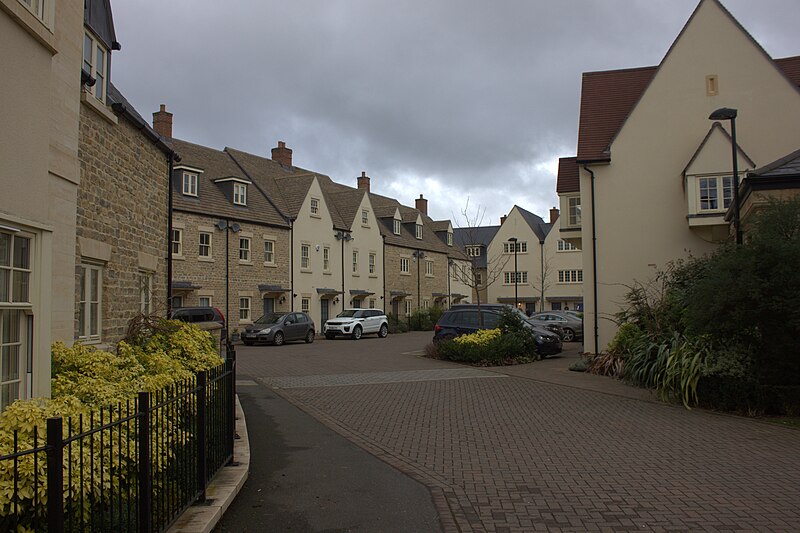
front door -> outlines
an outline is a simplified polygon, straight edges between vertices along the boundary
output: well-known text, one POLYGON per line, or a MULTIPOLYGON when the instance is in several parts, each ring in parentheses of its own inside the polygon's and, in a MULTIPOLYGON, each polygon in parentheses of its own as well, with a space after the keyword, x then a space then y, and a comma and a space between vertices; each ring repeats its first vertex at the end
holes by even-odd
POLYGON ((274 312, 274 298, 270 298, 266 297, 263 300, 263 314, 266 315, 270 314, 274 312))
POLYGON ((397 319, 399 319, 399 301, 397 300, 393 300, 392 303, 392 312, 393 316, 397 319))
POLYGON ((329 317, 329 299, 321 299, 320 302, 321 320, 320 329, 325 323, 329 317))

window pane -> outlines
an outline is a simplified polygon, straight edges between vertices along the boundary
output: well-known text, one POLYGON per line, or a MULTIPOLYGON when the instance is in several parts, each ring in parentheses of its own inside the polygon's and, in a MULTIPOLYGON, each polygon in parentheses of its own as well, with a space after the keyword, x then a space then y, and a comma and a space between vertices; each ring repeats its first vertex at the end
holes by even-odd
POLYGON ((0 233, 0 266, 10 266, 11 237, 12 236, 4 233, 0 233))
POLYGON ((79 303, 78 318, 78 336, 85 336, 86 321, 85 317, 86 311, 86 304, 83 302, 79 303))
POLYGON ((103 76, 105 72, 105 54, 103 50, 98 46, 96 52, 96 63, 95 68, 98 76, 103 76))
POLYGON ((14 237, 14 267, 18 268, 29 269, 30 267, 30 239, 23 237, 14 237))
POLYGON ((90 269, 90 302, 97 302, 99 298, 98 299, 99 287, 99 274, 98 270, 90 269))
POLYGON ((14 346, 2 346, 2 359, 0 363, 2 367, 2 375, 0 379, 4 382, 19 379, 19 345, 14 346))
POLYGON ((0 410, 4 409, 16 400, 19 396, 19 382, 13 383, 2 386, 2 391, 0 391, 0 410))
POLYGON ((98 313, 99 309, 97 303, 90 303, 90 335, 94 336, 98 334, 98 328, 99 318, 98 313))
POLYGON ((0 269, 0 302, 6 302, 10 301, 9 294, 10 271, 6 270, 0 269))
POLYGON ((91 73, 92 52, 93 44, 92 39, 87 35, 85 35, 84 40, 84 52, 83 50, 84 69, 91 73))
POLYGON ((13 271, 13 302, 30 302, 29 293, 29 280, 30 274, 29 272, 13 271))
POLYGON ((0 341, 3 344, 16 343, 20 341, 20 317, 21 311, 15 310, 9 310, 5 311, 0 311, 0 315, 2 318, 2 324, 0 324, 2 328, 2 336, 0 337, 0 341))

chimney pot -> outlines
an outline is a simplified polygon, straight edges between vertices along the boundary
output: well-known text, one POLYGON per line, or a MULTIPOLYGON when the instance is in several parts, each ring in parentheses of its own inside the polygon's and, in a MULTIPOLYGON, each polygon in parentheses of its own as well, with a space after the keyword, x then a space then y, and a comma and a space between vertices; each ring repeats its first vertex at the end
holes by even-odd
POLYGON ((288 148, 287 149, 284 141, 278 141, 276 148, 272 148, 271 152, 272 154, 272 160, 277 162, 284 166, 288 167, 292 167, 292 149, 288 148))
POLYGON ((504 215, 500 217, 500 225, 503 225, 507 218, 507 215, 504 215))
POLYGON ((370 190, 370 179, 363 170, 361 176, 357 177, 357 185, 358 189, 366 190, 369 194, 370 190))
POLYGON ((428 214, 427 212, 427 208, 428 200, 423 198, 423 194, 420 194, 419 198, 415 200, 415 205, 416 209, 426 215, 428 214))
POLYGON ((172 138, 173 114, 166 111, 166 104, 160 104, 160 110, 153 113, 153 129, 160 135, 166 138, 172 138))
POLYGON ((550 223, 553 224, 558 220, 560 213, 559 209, 555 207, 554 207, 550 209, 550 223))

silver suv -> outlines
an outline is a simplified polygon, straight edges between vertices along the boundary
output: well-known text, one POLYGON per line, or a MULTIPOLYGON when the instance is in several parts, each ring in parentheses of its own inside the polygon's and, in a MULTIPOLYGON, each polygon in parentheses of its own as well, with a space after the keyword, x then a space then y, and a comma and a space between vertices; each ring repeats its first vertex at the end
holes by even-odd
POLYGON ((353 309, 347 309, 338 314, 336 318, 327 320, 323 326, 323 333, 327 339, 334 339, 337 335, 348 336, 355 340, 361 339, 362 335, 375 333, 381 338, 385 338, 388 334, 388 321, 387 317, 383 311, 379 309, 369 309, 355 308, 353 309))

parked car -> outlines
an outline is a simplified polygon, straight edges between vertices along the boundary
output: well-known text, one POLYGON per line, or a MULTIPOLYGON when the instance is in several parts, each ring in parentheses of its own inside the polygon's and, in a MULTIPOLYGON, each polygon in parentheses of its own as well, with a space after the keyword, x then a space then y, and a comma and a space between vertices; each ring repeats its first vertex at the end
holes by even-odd
POLYGON ((526 320, 530 323, 536 326, 550 331, 558 335, 560 339, 564 340, 566 334, 564 330, 560 324, 552 321, 546 321, 539 319, 531 317, 526 317, 526 320))
POLYGON ((172 310, 170 318, 176 320, 192 323, 201 322, 217 322, 225 327, 225 317, 219 309, 214 307, 181 307, 172 310))
MULTIPOLYGON (((434 337, 434 342, 452 339, 461 335, 472 333, 482 329, 493 329, 497 327, 503 310, 508 309, 514 311, 514 307, 501 304, 486 304, 480 305, 480 315, 476 304, 467 304, 465 305, 456 305, 445 311, 435 326, 434 337), (482 314, 483 324, 479 321, 482 314)), ((516 311, 526 326, 530 328, 533 334, 537 345, 537 352, 542 356, 560 353, 562 349, 562 343, 560 338, 557 334, 532 324, 523 313, 517 309, 516 311)))
POLYGON ((352 309, 347 309, 338 314, 336 318, 327 320, 323 326, 323 333, 327 339, 334 339, 337 335, 348 336, 355 340, 361 339, 362 335, 375 333, 378 337, 383 338, 387 337, 388 333, 388 318, 382 310, 378 309, 372 309, 354 308, 352 309))
POLYGON ((303 340, 307 343, 313 343, 315 336, 315 326, 313 320, 304 312, 289 312, 287 313, 268 313, 262 316, 251 325, 247 325, 241 336, 243 343, 249 346, 258 343, 270 343, 278 347, 288 341, 303 340))
POLYGON ((575 340, 582 340, 583 336, 583 321, 573 316, 557 311, 548 311, 533 314, 530 318, 534 320, 556 324, 560 325, 564 332, 564 336, 563 340, 566 342, 571 342, 575 340))

